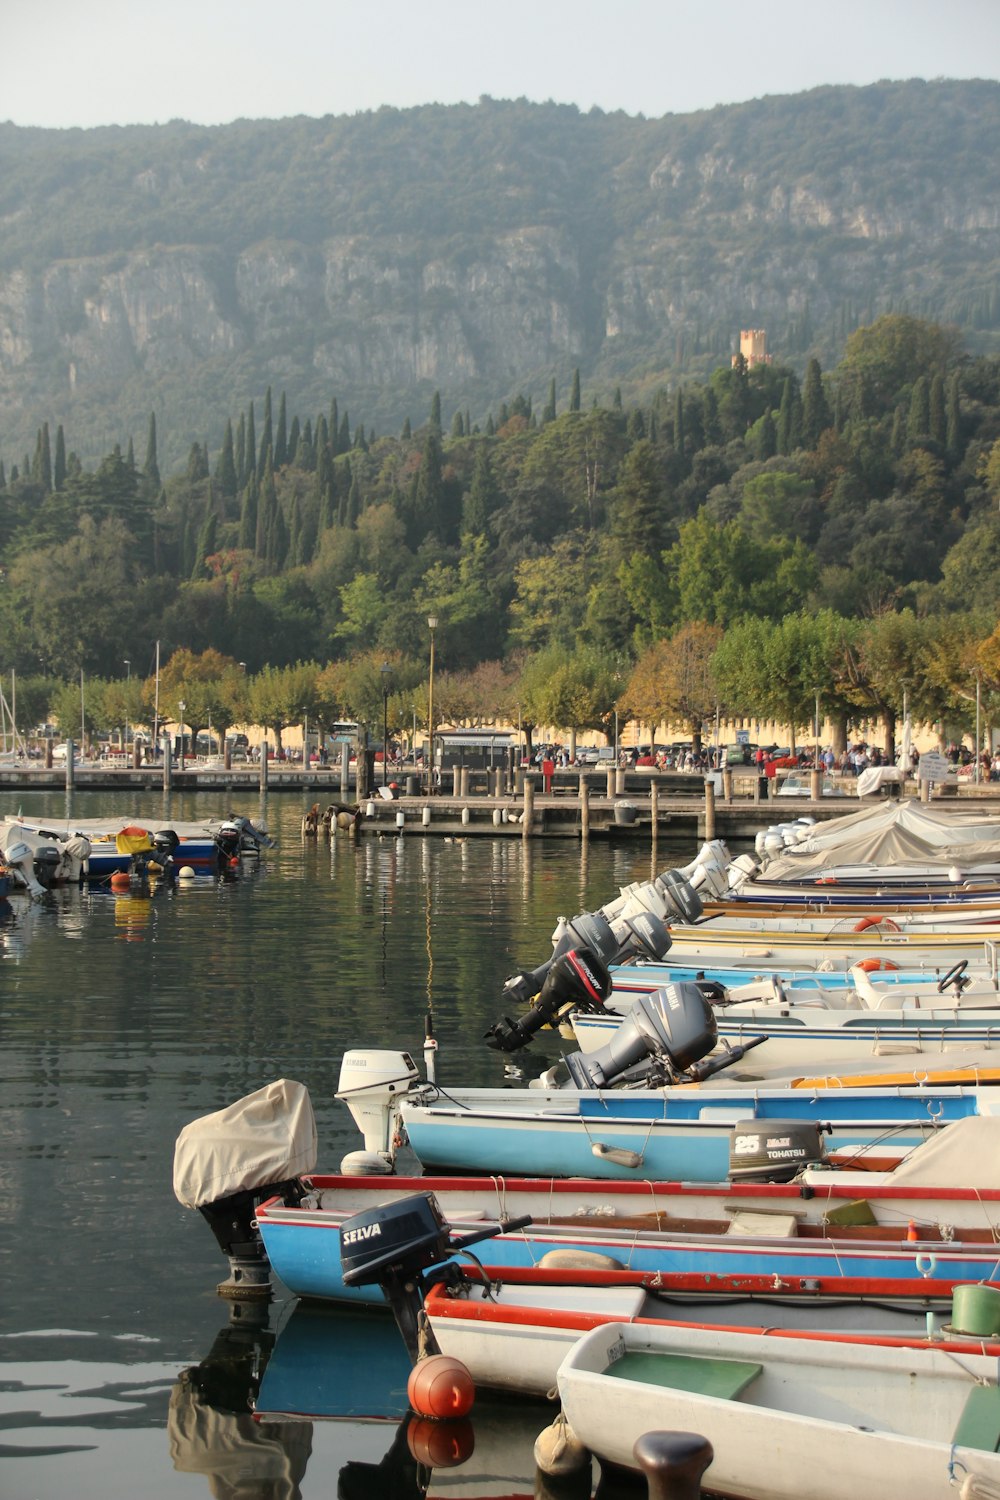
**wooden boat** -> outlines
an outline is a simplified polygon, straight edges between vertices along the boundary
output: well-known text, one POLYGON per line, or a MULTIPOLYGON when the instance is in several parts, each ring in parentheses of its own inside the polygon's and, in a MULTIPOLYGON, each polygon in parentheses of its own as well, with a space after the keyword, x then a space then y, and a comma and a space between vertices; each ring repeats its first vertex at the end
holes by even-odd
POLYGON ((287 1192, 264 1201, 256 1210, 256 1222, 273 1269, 292 1292, 312 1298, 350 1300, 373 1298, 371 1288, 344 1288, 338 1231, 346 1218, 422 1191, 433 1191, 448 1222, 460 1233, 528 1216, 531 1224, 490 1242, 491 1262, 510 1267, 536 1267, 550 1252, 598 1254, 613 1260, 626 1276, 691 1275, 702 1289, 718 1286, 744 1294, 755 1276, 763 1285, 779 1276, 792 1288, 830 1276, 876 1277, 885 1282, 992 1280, 1000 1276, 1000 1178, 995 1150, 998 1121, 976 1118, 944 1132, 890 1172, 817 1166, 792 1182, 608 1182, 603 1180, 306 1175, 304 1196, 287 1192), (940 1185, 963 1175, 968 1186, 940 1185))
POLYGON ((52 876, 41 883, 100 882, 117 873, 132 873, 148 858, 175 872, 186 867, 197 873, 216 875, 237 866, 242 855, 258 853, 273 842, 244 817, 210 820, 203 823, 176 823, 161 829, 158 822, 122 816, 88 819, 5 817, 0 824, 0 849, 22 840, 32 847, 52 850, 58 858, 52 876))
MULTIPOLYGON (((460 1359, 468 1368, 477 1386, 544 1396, 555 1384, 560 1363, 583 1333, 613 1321, 683 1334, 694 1327, 755 1334, 765 1343, 773 1338, 852 1343, 877 1347, 934 1347, 955 1353, 1000 1356, 1000 1338, 960 1332, 949 1297, 939 1297, 932 1282, 908 1293, 893 1280, 826 1278, 806 1293, 794 1291, 775 1277, 754 1286, 742 1278, 720 1279, 708 1291, 697 1276, 666 1275, 626 1284, 621 1273, 593 1270, 487 1268, 468 1271, 458 1285, 454 1278, 431 1286, 424 1297, 424 1310, 442 1353, 460 1359)), ((1000 1289, 977 1286, 958 1289, 956 1307, 967 1290, 977 1299, 1000 1289)), ((982 1322, 992 1325, 993 1305, 982 1322)))
POLYGON ((996 1360, 977 1354, 958 1355, 933 1348, 885 1348, 789 1339, 764 1340, 753 1334, 692 1329, 682 1332, 620 1323, 601 1326, 584 1335, 559 1366, 558 1389, 564 1413, 578 1438, 603 1460, 634 1469, 633 1443, 647 1431, 667 1429, 700 1433, 710 1441, 715 1457, 704 1481, 710 1489, 761 1500, 849 1500, 882 1492, 915 1500, 946 1500, 961 1486, 963 1495, 993 1494, 1000 1483, 1000 1398, 996 1360))

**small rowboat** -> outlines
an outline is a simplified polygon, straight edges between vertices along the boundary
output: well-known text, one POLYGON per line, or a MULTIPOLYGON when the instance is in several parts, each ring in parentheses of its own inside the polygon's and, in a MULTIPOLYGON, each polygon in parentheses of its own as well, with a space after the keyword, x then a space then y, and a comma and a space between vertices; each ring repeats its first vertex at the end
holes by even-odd
POLYGON ((706 1487, 758 1500, 848 1500, 881 1493, 917 1500, 952 1500, 956 1494, 993 1495, 1000 1484, 1000 1397, 995 1358, 928 1348, 886 1348, 790 1339, 763 1340, 755 1334, 692 1329, 684 1331, 618 1323, 600 1326, 583 1336, 559 1366, 558 1387, 564 1414, 580 1441, 605 1461, 635 1469, 634 1444, 644 1433, 665 1429, 702 1434, 712 1445, 715 1458, 705 1478, 706 1487))

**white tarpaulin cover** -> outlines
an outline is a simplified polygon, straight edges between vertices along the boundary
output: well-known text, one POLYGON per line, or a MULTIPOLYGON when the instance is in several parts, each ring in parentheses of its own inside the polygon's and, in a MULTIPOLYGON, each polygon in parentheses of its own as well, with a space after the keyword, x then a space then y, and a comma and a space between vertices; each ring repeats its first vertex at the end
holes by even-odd
POLYGON ((1000 1118, 975 1116, 950 1123, 937 1135, 917 1148, 894 1171, 890 1180, 893 1186, 957 1187, 983 1189, 1000 1189, 1000 1118))
POLYGON ((282 1078, 219 1111, 193 1121, 180 1132, 175 1147, 173 1184, 176 1198, 186 1207, 196 1208, 227 1196, 313 1171, 317 1157, 317 1130, 309 1093, 303 1084, 282 1078))
POLYGON ((806 840, 768 862, 761 873, 765 880, 799 879, 823 875, 833 866, 874 866, 914 865, 937 869, 954 865, 968 872, 980 864, 1000 862, 1000 819, 985 817, 980 811, 936 810, 910 799, 897 802, 887 802, 817 825, 806 840))

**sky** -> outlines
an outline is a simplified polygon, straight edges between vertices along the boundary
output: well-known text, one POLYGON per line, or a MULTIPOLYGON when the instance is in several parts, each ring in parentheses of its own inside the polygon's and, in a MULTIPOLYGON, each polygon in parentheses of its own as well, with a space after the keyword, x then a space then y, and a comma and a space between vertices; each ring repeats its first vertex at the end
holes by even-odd
POLYGON ((381 107, 525 97, 656 117, 828 84, 865 84, 888 78, 1000 78, 1000 0, 684 0, 506 0, 487 6, 480 0, 309 0, 167 0, 1 0, 0 25, 5 60, 0 83, 0 121, 60 128, 186 120, 214 125, 238 119, 351 114, 381 107))

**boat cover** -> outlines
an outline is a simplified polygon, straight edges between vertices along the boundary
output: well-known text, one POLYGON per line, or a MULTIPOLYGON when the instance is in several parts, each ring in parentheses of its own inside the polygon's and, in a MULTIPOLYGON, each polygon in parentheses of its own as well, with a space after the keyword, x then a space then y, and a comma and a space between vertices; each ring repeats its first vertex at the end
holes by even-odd
POLYGON ((186 1207, 197 1208, 237 1192, 267 1186, 314 1170, 317 1158, 317 1131, 311 1100, 304 1084, 282 1078, 215 1113, 196 1119, 182 1130, 175 1145, 173 1186, 176 1198, 186 1207))
POLYGON ((978 865, 1000 862, 1000 819, 984 817, 981 811, 937 810, 910 799, 883 803, 816 826, 805 841, 784 851, 764 866, 760 877, 769 881, 798 880, 813 874, 818 878, 837 866, 863 866, 924 865, 934 870, 953 865, 970 872, 978 865))
POLYGON ((946 1128, 918 1147, 895 1169, 890 1180, 892 1186, 966 1188, 978 1190, 1000 1189, 1000 1117, 976 1116, 952 1122, 946 1128))

